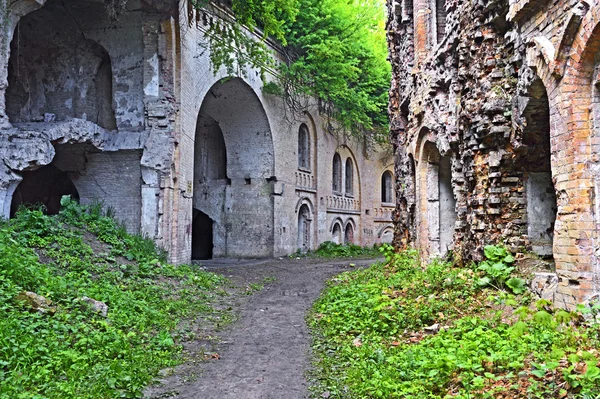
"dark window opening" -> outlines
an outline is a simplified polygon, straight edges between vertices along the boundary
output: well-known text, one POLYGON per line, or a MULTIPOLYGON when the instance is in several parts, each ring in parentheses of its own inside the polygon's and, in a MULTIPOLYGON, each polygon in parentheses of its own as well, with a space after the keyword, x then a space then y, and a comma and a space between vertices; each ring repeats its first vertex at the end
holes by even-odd
POLYGON ((445 0, 435 0, 435 9, 436 31, 435 29, 436 35, 436 43, 440 43, 443 39, 445 34, 446 18, 447 13, 445 6, 445 0))
POLYGON ((332 190, 336 193, 340 193, 342 190, 342 164, 340 155, 336 152, 333 159, 333 171, 332 190))
POLYGON ((298 167, 304 169, 310 169, 310 139, 309 130, 306 124, 301 124, 298 135, 298 167))
POLYGON ((392 203, 392 183, 393 179, 390 171, 385 171, 382 176, 381 183, 381 201, 385 203, 392 203))

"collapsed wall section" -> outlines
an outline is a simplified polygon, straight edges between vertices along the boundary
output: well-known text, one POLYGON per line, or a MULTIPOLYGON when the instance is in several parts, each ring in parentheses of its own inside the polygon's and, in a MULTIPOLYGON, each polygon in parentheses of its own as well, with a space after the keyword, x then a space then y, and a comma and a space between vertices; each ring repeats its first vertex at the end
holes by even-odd
MULTIPOLYGON (((597 7, 575 1, 508 1, 462 2, 447 0, 444 4, 447 19, 440 25, 438 12, 425 1, 388 0, 388 39, 393 71, 389 108, 398 179, 394 242, 398 248, 416 244, 425 256, 439 254, 439 224, 429 223, 436 195, 431 191, 441 189, 423 176, 431 170, 428 147, 434 146, 441 156, 451 159, 451 193, 454 198, 456 219, 452 233, 453 254, 458 261, 481 260, 484 245, 502 243, 519 256, 537 256, 555 264, 559 282, 555 299, 560 305, 569 307, 600 292, 598 262, 596 258, 597 238, 595 172, 595 133, 593 126, 597 55, 600 41, 597 7), (440 37, 441 26, 446 30, 440 37)), ((441 2, 435 2, 438 11, 441 2)))
MULTIPOLYGON (((3 51, 0 63, 0 177, 0 209, 2 216, 8 217, 23 190, 29 191, 22 179, 52 171, 73 183, 81 202, 102 201, 105 206, 113 208, 115 216, 124 222, 130 232, 142 232, 168 247, 171 241, 164 235, 161 223, 162 207, 170 205, 163 200, 172 162, 176 80, 173 67, 177 51, 176 32, 171 15, 178 10, 171 1, 155 5, 149 3, 129 2, 115 13, 102 2, 92 1, 24 0, 17 2, 0 3, 6 33, 0 41, 3 51)), ((40 191, 29 196, 52 209, 58 194, 40 191)))

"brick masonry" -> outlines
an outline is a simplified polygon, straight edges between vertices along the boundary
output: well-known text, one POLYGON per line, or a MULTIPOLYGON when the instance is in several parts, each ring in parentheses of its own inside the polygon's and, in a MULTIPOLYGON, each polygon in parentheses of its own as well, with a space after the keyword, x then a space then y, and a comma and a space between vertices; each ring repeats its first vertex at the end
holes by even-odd
POLYGON ((240 71, 240 76, 227 79, 224 71, 212 70, 201 23, 196 26, 194 13, 188 14, 188 1, 130 1, 117 20, 110 18, 99 1, 24 0, 17 2, 0 0, 3 22, 0 37, 0 169, 0 215, 10 216, 11 202, 25 171, 34 171, 50 165, 69 175, 83 203, 100 200, 113 209, 130 231, 143 233, 168 250, 172 261, 179 263, 191 261, 195 214, 202 212, 213 220, 213 256, 266 257, 286 255, 300 248, 316 248, 320 242, 350 238, 356 243, 366 245, 391 240, 393 203, 383 202, 381 181, 384 171, 393 171, 392 149, 329 133, 315 103, 299 114, 289 112, 279 98, 261 93, 264 82, 256 70, 240 71), (302 124, 309 128, 309 165, 298 166, 298 133, 302 124), (332 162, 336 151, 342 159, 342 192, 332 191, 332 162), (346 182, 345 165, 352 165, 353 173, 346 182))
POLYGON ((430 160, 431 150, 451 159, 451 173, 456 219, 453 227, 446 227, 453 237, 453 252, 458 261, 480 260, 484 244, 504 242, 515 252, 533 251, 541 255, 553 254, 559 282, 554 301, 569 308, 600 294, 598 179, 598 126, 599 116, 597 55, 600 50, 599 5, 587 1, 497 0, 479 2, 447 0, 444 35, 434 38, 435 24, 430 3, 419 0, 388 0, 388 38, 393 70, 389 109, 395 150, 396 176, 403 184, 397 185, 396 246, 417 245, 426 257, 441 254, 430 238, 442 223, 431 216, 435 202, 428 193, 427 172, 438 163, 430 160))

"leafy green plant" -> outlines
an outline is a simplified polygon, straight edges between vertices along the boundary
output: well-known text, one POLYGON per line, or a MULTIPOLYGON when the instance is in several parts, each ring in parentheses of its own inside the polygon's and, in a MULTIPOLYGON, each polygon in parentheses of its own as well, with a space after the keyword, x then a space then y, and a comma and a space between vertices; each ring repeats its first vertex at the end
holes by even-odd
POLYGON ((39 209, 20 209, 14 219, 0 222, 0 397, 15 398, 89 398, 140 397, 143 389, 160 369, 180 362, 181 342, 177 339, 179 321, 200 314, 216 314, 209 303, 222 293, 223 278, 187 265, 175 267, 164 262, 164 254, 149 240, 128 234, 123 227, 107 216, 98 203, 85 207, 63 197, 63 209, 58 216, 47 216, 39 209), (51 301, 52 311, 40 312, 21 299, 27 290, 51 301), (103 302, 108 308, 106 317, 83 301, 84 297, 103 302))
POLYGON ((487 259, 479 263, 478 270, 484 271, 484 276, 479 279, 478 283, 483 286, 491 285, 499 289, 509 288, 516 294, 520 294, 526 291, 526 285, 524 280, 516 277, 510 277, 515 268, 513 265, 515 261, 513 257, 504 246, 489 245, 484 248, 484 253, 487 259))

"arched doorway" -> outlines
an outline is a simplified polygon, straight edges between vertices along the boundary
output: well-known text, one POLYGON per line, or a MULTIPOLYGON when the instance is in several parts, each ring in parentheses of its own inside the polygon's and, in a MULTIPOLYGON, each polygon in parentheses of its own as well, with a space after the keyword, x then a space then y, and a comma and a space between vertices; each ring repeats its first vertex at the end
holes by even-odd
POLYGON ((541 80, 536 79, 528 89, 528 102, 523 114, 527 123, 523 131, 522 143, 523 143, 522 155, 526 185, 527 213, 527 233, 533 252, 542 257, 551 257, 553 253, 554 226, 557 212, 557 203, 554 185, 552 179, 550 141, 550 117, 549 102, 546 90, 541 80))
POLYGON ((342 237, 342 229, 340 224, 339 223, 335 223, 332 230, 332 241, 337 244, 341 244, 343 242, 342 237))
POLYGON ((351 223, 347 223, 344 234, 344 244, 348 245, 353 244, 354 244, 354 229, 351 223))
POLYGON ((194 208, 193 216, 192 231, 192 260, 202 260, 211 259, 213 255, 213 220, 204 213, 194 208))
POLYGON ((48 165, 33 171, 23 172, 23 180, 16 189, 13 195, 10 212, 10 216, 13 217, 21 205, 30 206, 35 206, 42 205, 45 213, 51 215, 59 214, 60 208, 60 201, 63 196, 68 195, 75 200, 79 201, 79 195, 75 186, 71 180, 68 174, 64 172, 52 165, 48 165))
MULTIPOLYGON (((233 78, 217 82, 207 93, 199 111, 195 136, 194 175, 194 189, 193 208, 202 212, 213 221, 213 257, 239 257, 248 258, 272 256, 274 241, 274 203, 271 195, 273 191, 274 151, 269 121, 260 100, 251 87, 240 78, 233 78)), ((192 230, 199 227, 192 226, 192 230)))
POLYGON ((310 210, 307 204, 303 204, 300 208, 298 212, 298 249, 302 252, 308 252, 311 248, 311 222, 312 220, 310 210))

